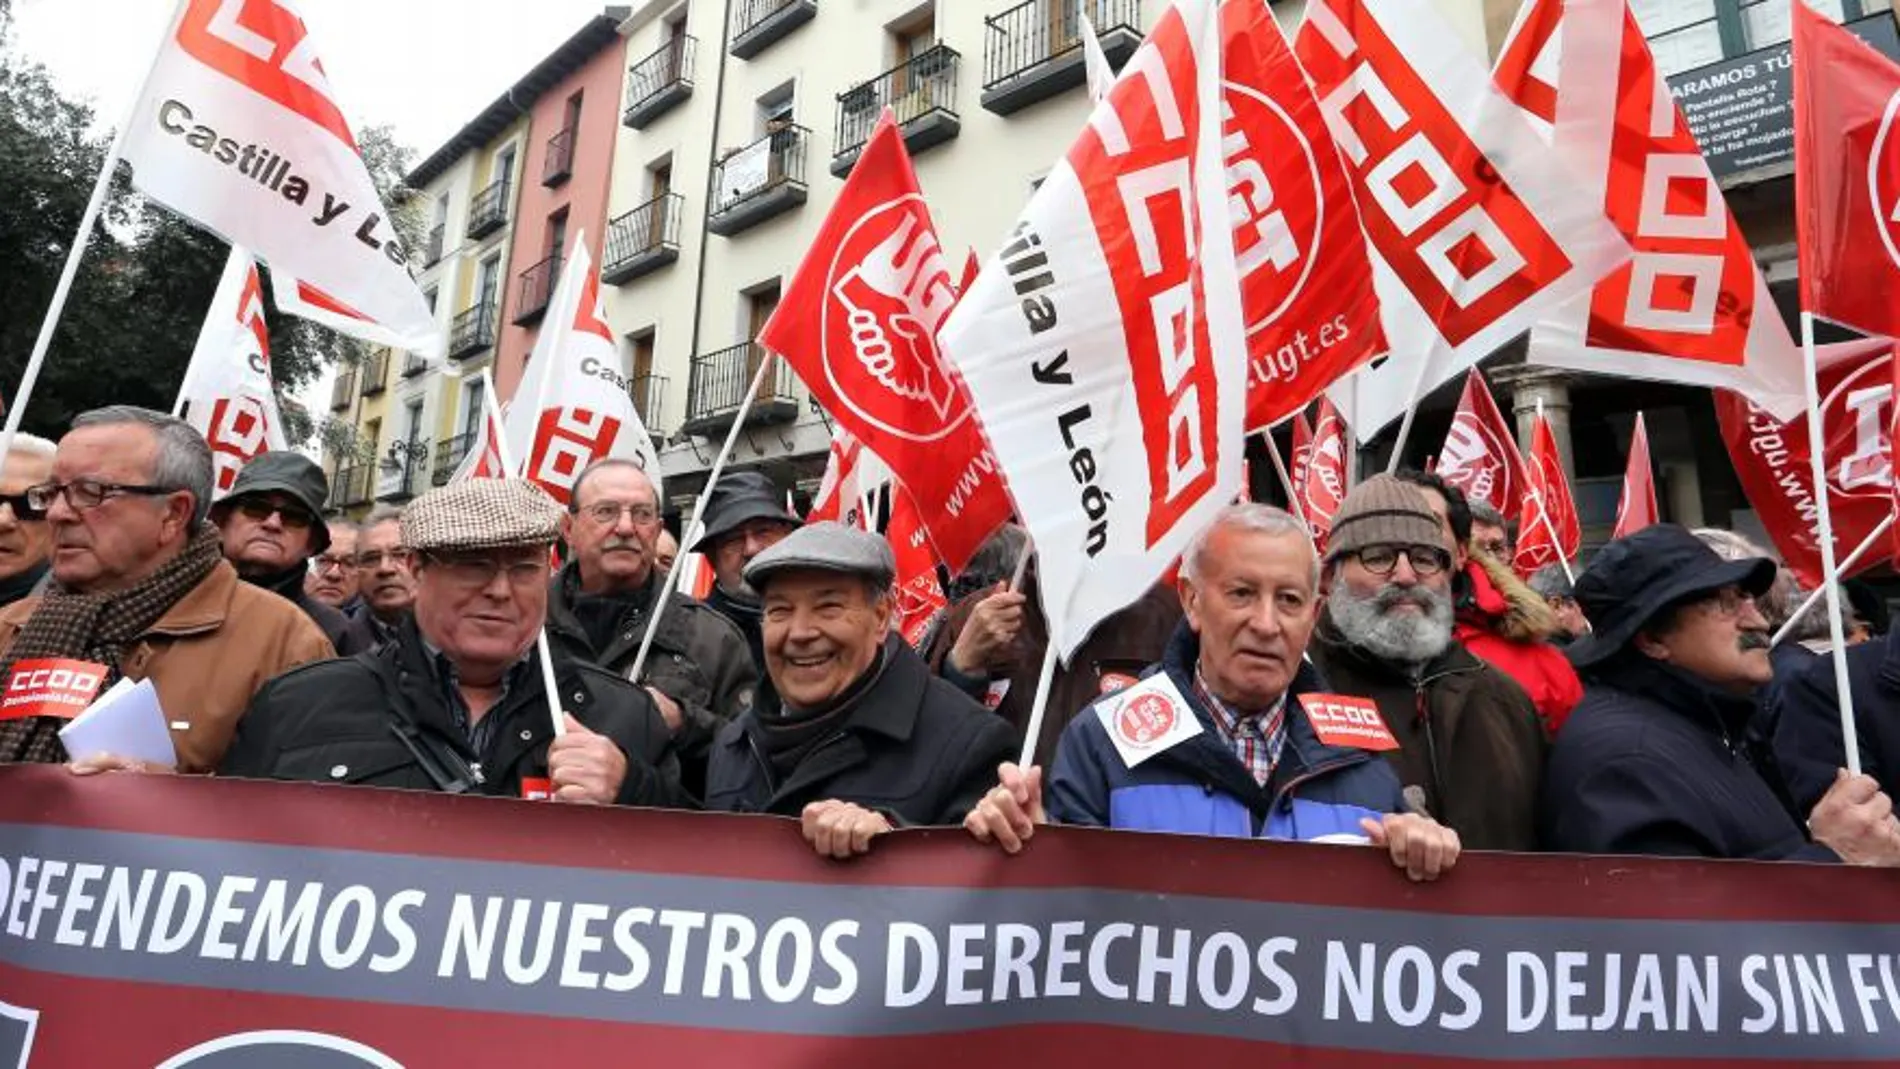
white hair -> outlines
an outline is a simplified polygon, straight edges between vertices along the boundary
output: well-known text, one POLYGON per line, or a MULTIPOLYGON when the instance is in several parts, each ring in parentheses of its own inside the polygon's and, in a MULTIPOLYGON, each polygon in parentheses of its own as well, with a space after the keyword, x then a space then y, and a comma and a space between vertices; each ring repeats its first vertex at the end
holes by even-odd
POLYGON ((1321 565, 1308 528, 1301 520, 1281 508, 1260 503, 1242 502, 1226 506, 1191 541, 1181 558, 1180 575, 1188 581, 1198 583, 1203 571, 1204 555, 1214 532, 1222 528, 1263 533, 1268 535, 1298 537, 1312 556, 1310 591, 1318 592, 1321 565))

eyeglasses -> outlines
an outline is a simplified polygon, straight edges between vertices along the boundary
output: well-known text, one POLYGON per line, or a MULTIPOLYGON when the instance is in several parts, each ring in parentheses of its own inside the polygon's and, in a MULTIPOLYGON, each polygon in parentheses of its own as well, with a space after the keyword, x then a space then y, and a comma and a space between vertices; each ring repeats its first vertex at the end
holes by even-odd
POLYGON ((617 524, 622 514, 630 514, 635 525, 647 525, 659 520, 659 513, 653 505, 645 504, 623 504, 615 502, 601 502, 576 511, 587 516, 595 523, 604 527, 610 527, 617 524))
POLYGON ((1399 556, 1404 555, 1410 563, 1412 571, 1420 577, 1429 577, 1445 571, 1450 565, 1450 554, 1440 547, 1418 544, 1408 546, 1386 545, 1374 545, 1359 551, 1357 557, 1361 565, 1376 576, 1383 577, 1391 575, 1396 568, 1399 556))
POLYGON ((241 515, 255 522, 263 522, 274 514, 281 516, 285 528, 301 530, 309 529, 315 521, 315 517, 300 505, 259 498, 246 498, 234 503, 234 507, 241 515))
POLYGON ((354 558, 354 564, 358 569, 372 571, 381 567, 386 560, 393 565, 400 566, 405 560, 405 550, 384 550, 367 551, 357 554, 354 558))
POLYGON ((70 506, 77 510, 89 510, 99 507, 111 498, 123 495, 162 496, 176 492, 176 488, 153 485, 112 483, 80 478, 69 483, 48 482, 27 488, 24 495, 30 508, 43 512, 49 509, 59 497, 64 496, 70 506))
POLYGON ((1508 554, 1508 543, 1502 539, 1493 541, 1482 541, 1475 543, 1477 548, 1497 560, 1505 561, 1508 554))
POLYGON ((349 555, 322 554, 313 558, 315 569, 318 573, 346 569, 354 566, 355 558, 349 555))
POLYGON ((0 504, 4 504, 11 508, 16 518, 20 520, 42 520, 45 516, 44 510, 35 508, 30 502, 26 492, 16 494, 6 495, 0 495, 0 504))
POLYGON ((534 556, 505 558, 488 555, 424 554, 425 560, 442 571, 452 582, 465 587, 484 588, 492 584, 497 575, 505 573, 512 586, 523 587, 546 581, 549 573, 549 560, 543 550, 534 556))
POLYGON ((1756 598, 1735 587, 1727 587, 1697 602, 1712 612, 1725 617, 1734 617, 1739 615, 1745 606, 1755 606, 1756 598))

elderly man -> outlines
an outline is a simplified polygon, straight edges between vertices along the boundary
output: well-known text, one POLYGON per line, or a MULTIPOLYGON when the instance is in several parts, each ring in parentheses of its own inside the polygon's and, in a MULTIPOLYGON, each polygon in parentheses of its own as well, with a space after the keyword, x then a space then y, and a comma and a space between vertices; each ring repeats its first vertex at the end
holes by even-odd
POLYGON ((654 566, 660 574, 665 575, 671 571, 677 558, 679 550, 678 541, 671 532, 663 527, 656 538, 653 547, 654 566))
POLYGON ((369 625, 379 644, 390 642, 411 615, 417 589, 409 554, 402 544, 401 511, 389 506, 379 506, 366 517, 361 529, 355 561, 362 601, 356 617, 369 625))
MULTIPOLYGON (((1049 784, 1047 816, 1061 823, 1121 829, 1291 840, 1354 840, 1383 846, 1412 879, 1434 879, 1454 864, 1460 849, 1458 834, 1421 815, 1407 814, 1399 780, 1374 751, 1350 744, 1322 742, 1313 710, 1329 708, 1323 684, 1302 657, 1317 617, 1319 563, 1304 525, 1280 509, 1258 504, 1231 505, 1197 536, 1183 557, 1179 593, 1185 616, 1160 665, 1129 697, 1110 695, 1073 720, 1062 737, 1049 784), (1128 715, 1124 703, 1161 701, 1173 709, 1187 708, 1197 731, 1182 733, 1132 766, 1107 727, 1128 715)), ((1042 817, 1040 769, 1003 765, 1002 781, 964 821, 971 834, 1015 852, 1042 817)))
POLYGON ((867 850, 873 837, 900 825, 957 824, 994 781, 995 768, 1015 747, 1010 727, 931 671, 894 630, 891 587, 895 566, 889 543, 876 535, 828 521, 803 528, 754 557, 743 578, 762 595, 765 662, 775 689, 721 731, 711 753, 706 800, 707 809, 800 816, 806 837, 819 854, 843 858, 867 850))
POLYGON ((330 545, 314 557, 304 583, 304 591, 308 597, 354 618, 362 603, 356 560, 357 546, 361 532, 357 524, 340 519, 326 524, 330 533, 330 545))
MULTIPOLYGON (((1554 645, 1567 646, 1590 631, 1590 626, 1574 596, 1572 573, 1567 573, 1563 563, 1553 563, 1536 570, 1525 584, 1546 602, 1554 613, 1557 623, 1557 629, 1549 639, 1554 645)), ((1581 571, 1580 565, 1571 564, 1572 570, 1581 571)))
POLYGON ((715 572, 716 584, 706 603, 735 624, 746 639, 756 667, 764 670, 760 599, 743 574, 746 567, 757 555, 798 528, 801 521, 785 509, 783 496, 764 473, 752 471, 726 473, 713 488, 704 515, 704 532, 689 549, 706 555, 715 572))
POLYGON ((545 619, 550 549, 559 531, 561 510, 545 492, 523 479, 472 479, 431 491, 412 501, 401 521, 402 542, 414 553, 417 591, 413 621, 404 624, 396 640, 376 651, 286 674, 260 692, 220 771, 227 775, 485 794, 590 803, 662 806, 682 803, 668 732, 647 692, 592 664, 557 657, 554 665, 563 729, 555 730, 535 641, 545 619))
POLYGON ((0 475, 0 517, 0 608, 13 603, 31 594, 50 570, 50 533, 43 513, 32 508, 26 500, 25 489, 48 480, 56 446, 48 440, 27 434, 16 434, 0 475))
MULTIPOLYGON (((50 480, 26 489, 27 505, 45 514, 54 547, 47 591, 0 609, 0 678, 8 678, 21 662, 51 658, 76 659, 104 666, 104 686, 125 678, 152 681, 168 721, 180 771, 208 772, 221 761, 240 716, 263 683, 296 665, 333 656, 332 647, 308 616, 282 599, 244 583, 222 555, 219 531, 206 521, 212 485, 212 457, 204 438, 182 420, 132 406, 112 406, 81 414, 57 447, 50 480)), ((0 721, 0 761, 52 762, 66 760, 56 732, 65 722, 52 716, 0 721)))
MULTIPOLYGON (((656 492, 649 477, 637 463, 622 459, 605 459, 585 467, 573 485, 568 513, 562 517, 562 536, 571 556, 549 591, 548 632, 557 651, 625 676, 631 668, 651 619, 656 594, 664 580, 652 556, 662 530, 656 492)), ((721 725, 751 704, 758 680, 744 637, 730 621, 698 601, 675 591, 661 613, 640 682, 647 687, 674 737, 686 788, 697 797, 703 791, 706 759, 711 742, 721 725)))
POLYGON ((1765 860, 1845 861, 1873 865, 1900 865, 1900 831, 1889 800, 1873 779, 1836 768, 1803 823, 1791 810, 1776 767, 1747 737, 1757 691, 1771 679, 1767 623, 1753 601, 1776 581, 1774 563, 1763 558, 1727 561, 1679 525, 1658 523, 1605 546, 1576 584, 1576 594, 1594 630, 1569 650, 1586 681, 1586 695, 1554 747, 1544 787, 1540 822, 1546 847, 1564 851, 1765 860))
POLYGON ((1468 542, 1471 547, 1506 565, 1513 561, 1514 551, 1509 535, 1507 521, 1499 511, 1484 501, 1470 503, 1470 522, 1468 542))
POLYGON ((224 554, 245 581, 281 596, 308 614, 342 657, 371 648, 376 641, 366 625, 354 621, 335 608, 306 594, 304 587, 311 558, 329 548, 330 534, 320 512, 328 493, 327 477, 315 462, 299 453, 271 450, 252 459, 240 470, 227 495, 212 506, 210 517, 221 531, 224 554))
POLYGON ((1455 639, 1450 574, 1453 562, 1442 523, 1418 487, 1382 474, 1357 485, 1338 508, 1327 549, 1328 600, 1309 654, 1336 691, 1374 700, 1400 745, 1385 755, 1404 786, 1418 789, 1427 812, 1457 831, 1465 846, 1475 849, 1524 850, 1535 849, 1535 806, 1545 751, 1545 736, 1529 697, 1507 674, 1474 656, 1455 639))

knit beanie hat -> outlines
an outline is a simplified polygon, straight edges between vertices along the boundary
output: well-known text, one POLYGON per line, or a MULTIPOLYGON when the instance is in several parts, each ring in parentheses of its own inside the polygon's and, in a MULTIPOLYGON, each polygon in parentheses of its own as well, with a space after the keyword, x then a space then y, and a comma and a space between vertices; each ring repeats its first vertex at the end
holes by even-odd
POLYGON ((1352 489, 1338 507, 1327 542, 1326 559, 1327 563, 1374 545, 1430 545, 1445 548, 1445 531, 1423 492, 1417 487, 1388 474, 1378 474, 1360 483, 1352 489))

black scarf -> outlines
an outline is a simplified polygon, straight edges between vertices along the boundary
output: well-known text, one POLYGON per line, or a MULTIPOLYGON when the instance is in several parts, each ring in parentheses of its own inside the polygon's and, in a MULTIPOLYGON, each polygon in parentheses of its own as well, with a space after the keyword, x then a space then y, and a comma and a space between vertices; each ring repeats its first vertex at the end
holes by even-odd
POLYGON ((275 572, 246 571, 244 567, 239 567, 240 578, 252 585, 279 595, 294 604, 302 605, 304 596, 304 584, 308 570, 307 561, 301 561, 287 569, 275 572))
POLYGON ((610 646, 615 636, 629 616, 645 613, 652 603, 658 572, 650 572, 647 581, 635 590, 610 592, 596 595, 582 592, 578 565, 571 564, 561 572, 562 592, 596 657, 610 646))
POLYGON ((799 710, 788 707, 779 702, 763 707, 757 719, 755 736, 781 782, 826 738, 830 736, 847 720, 861 698, 877 684, 890 661, 886 648, 880 646, 871 665, 839 695, 815 708, 799 710))

